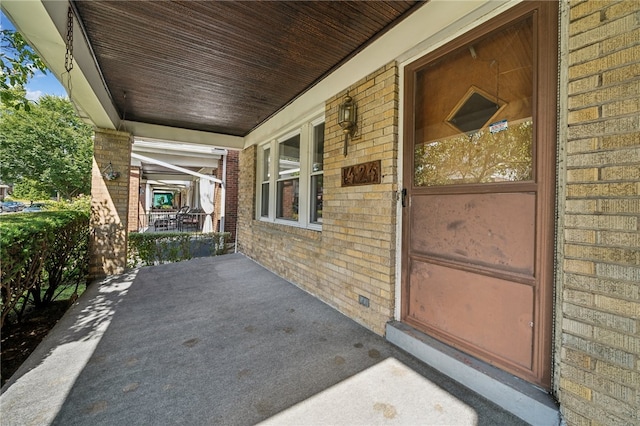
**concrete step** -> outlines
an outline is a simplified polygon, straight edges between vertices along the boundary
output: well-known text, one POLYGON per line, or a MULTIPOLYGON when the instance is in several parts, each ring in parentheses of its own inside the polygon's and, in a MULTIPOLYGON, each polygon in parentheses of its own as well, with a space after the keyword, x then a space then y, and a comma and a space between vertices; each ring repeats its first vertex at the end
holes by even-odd
POLYGON ((387 323, 386 332, 387 340, 429 365, 479 394, 532 425, 550 426, 560 425, 561 421, 558 407, 553 397, 545 391, 512 375, 462 352, 430 337, 406 324, 396 321, 387 323))

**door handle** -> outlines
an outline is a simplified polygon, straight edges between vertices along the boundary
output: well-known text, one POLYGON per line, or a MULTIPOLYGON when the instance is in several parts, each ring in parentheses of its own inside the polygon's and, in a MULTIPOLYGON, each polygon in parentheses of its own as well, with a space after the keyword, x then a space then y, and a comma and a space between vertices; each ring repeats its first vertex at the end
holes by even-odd
POLYGON ((406 201, 407 193, 407 189, 405 188, 403 188, 401 192, 401 198, 402 206, 403 208, 407 206, 406 201))

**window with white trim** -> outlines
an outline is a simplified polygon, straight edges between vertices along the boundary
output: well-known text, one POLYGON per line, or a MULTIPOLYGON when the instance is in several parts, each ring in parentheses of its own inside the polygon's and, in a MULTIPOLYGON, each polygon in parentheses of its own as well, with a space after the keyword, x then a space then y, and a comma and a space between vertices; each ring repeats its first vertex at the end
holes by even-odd
POLYGON ((262 217, 269 217, 269 210, 270 176, 270 147, 265 147, 262 153, 262 162, 263 160, 262 169, 261 194, 260 213, 262 217))
POLYGON ((311 151, 310 190, 310 212, 309 223, 322 224, 323 193, 323 166, 324 144, 324 135, 325 123, 321 122, 314 125, 312 122, 313 129, 312 132, 311 151))
POLYGON ((257 187, 256 214, 260 220, 321 230, 322 218, 324 132, 324 117, 303 123, 298 127, 260 146, 258 153, 257 187))
POLYGON ((276 219, 298 220, 299 216, 299 198, 301 162, 300 161, 300 134, 298 134, 278 142, 278 171, 277 182, 276 205, 276 219))

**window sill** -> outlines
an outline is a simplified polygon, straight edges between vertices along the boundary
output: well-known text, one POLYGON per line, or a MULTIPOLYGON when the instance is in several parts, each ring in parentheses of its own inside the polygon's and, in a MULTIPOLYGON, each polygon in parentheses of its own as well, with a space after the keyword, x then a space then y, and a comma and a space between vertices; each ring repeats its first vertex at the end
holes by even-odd
POLYGON ((277 221, 270 220, 263 218, 254 221, 254 223, 266 231, 281 233, 304 237, 312 239, 319 239, 322 234, 322 227, 316 224, 311 224, 305 227, 293 222, 277 220, 277 221))

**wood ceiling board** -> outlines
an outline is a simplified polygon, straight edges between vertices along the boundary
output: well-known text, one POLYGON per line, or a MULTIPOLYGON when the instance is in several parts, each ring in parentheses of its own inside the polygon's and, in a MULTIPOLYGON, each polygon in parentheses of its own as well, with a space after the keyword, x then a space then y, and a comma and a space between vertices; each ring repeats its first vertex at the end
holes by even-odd
POLYGON ((242 136, 286 105, 324 76, 415 9, 422 2, 408 1, 264 2, 260 1, 208 2, 168 2, 76 1, 75 5, 117 108, 125 119, 153 124, 242 136))

